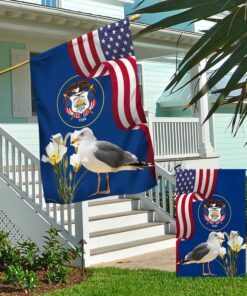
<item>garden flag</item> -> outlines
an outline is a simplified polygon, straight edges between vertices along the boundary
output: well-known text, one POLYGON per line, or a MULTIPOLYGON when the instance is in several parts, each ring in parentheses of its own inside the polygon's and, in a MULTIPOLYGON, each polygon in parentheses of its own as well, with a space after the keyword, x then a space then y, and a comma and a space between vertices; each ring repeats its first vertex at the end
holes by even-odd
POLYGON ((32 83, 36 99, 40 138, 41 175, 46 202, 59 203, 72 203, 107 196, 139 193, 147 190, 156 185, 152 145, 141 101, 140 91, 138 85, 137 70, 130 31, 129 20, 124 19, 78 37, 32 58, 30 62, 31 66, 32 83))
POLYGON ((177 193, 176 200, 177 251, 177 276, 241 276, 245 275, 245 251, 246 247, 245 240, 245 170, 201 169, 197 170, 191 169, 189 170, 178 170, 176 176, 177 193))

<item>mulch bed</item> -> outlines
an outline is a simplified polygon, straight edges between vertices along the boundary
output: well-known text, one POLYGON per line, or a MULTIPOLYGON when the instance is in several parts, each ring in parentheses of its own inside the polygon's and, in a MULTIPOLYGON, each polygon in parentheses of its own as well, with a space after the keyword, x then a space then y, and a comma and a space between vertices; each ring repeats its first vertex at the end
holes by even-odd
POLYGON ((85 272, 85 274, 84 279, 82 275, 82 270, 78 268, 71 268, 71 271, 68 277, 68 281, 65 283, 53 284, 55 283, 48 283, 45 279, 45 272, 43 271, 38 271, 37 273, 40 280, 39 284, 37 288, 29 292, 26 291, 26 292, 10 284, 5 281, 3 275, 0 270, 0 295, 11 295, 15 296, 38 295, 42 295, 47 292, 54 291, 56 290, 65 288, 69 286, 77 285, 86 280, 90 277, 90 273, 89 272, 85 272))

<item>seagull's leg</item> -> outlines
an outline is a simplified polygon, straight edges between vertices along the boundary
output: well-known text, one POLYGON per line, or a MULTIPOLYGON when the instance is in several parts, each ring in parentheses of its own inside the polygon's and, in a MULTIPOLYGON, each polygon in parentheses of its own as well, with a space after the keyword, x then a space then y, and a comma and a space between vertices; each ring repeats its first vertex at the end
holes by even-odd
POLYGON ((205 276, 209 274, 207 273, 205 273, 205 266, 203 262, 202 264, 202 275, 205 276))
POLYGON ((109 178, 109 173, 106 173, 107 187, 107 189, 106 190, 101 192, 101 193, 106 194, 110 193, 110 189, 109 178))
POLYGON ((89 196, 91 196, 102 193, 100 191, 101 177, 99 172, 98 174, 98 178, 97 191, 89 196))
POLYGON ((216 275, 211 272, 209 262, 208 263, 208 267, 209 275, 216 275))

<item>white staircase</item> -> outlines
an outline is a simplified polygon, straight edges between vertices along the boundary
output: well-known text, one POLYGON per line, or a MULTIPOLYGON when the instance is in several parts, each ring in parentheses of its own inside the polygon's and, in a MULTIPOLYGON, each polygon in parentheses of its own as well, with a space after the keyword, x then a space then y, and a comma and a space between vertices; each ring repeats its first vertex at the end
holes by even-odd
MULTIPOLYGON (((158 186, 146 193, 133 196, 116 196, 85 202, 68 205, 46 204, 43 195, 40 175, 39 160, 28 149, 23 146, 4 129, 0 127, 0 187, 3 204, 2 209, 9 218, 14 223, 40 247, 43 242, 42 236, 51 225, 61 230, 61 239, 65 244, 76 245, 83 238, 87 243, 85 247, 85 258, 86 266, 98 263, 121 259, 175 246, 175 222, 173 216, 173 204, 175 185, 174 177, 157 164, 158 186)), ((0 228, 5 228, 1 224, 0 228)))

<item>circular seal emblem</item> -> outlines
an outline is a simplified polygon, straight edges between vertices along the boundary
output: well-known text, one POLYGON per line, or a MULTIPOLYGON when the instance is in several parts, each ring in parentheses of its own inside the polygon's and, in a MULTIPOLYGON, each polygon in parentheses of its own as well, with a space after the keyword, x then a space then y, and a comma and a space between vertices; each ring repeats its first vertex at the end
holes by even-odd
POLYGON ((104 103, 104 92, 102 87, 99 81, 95 78, 84 80, 77 75, 71 78, 64 83, 61 88, 57 96, 57 111, 61 120, 68 126, 75 128, 82 128, 91 125, 100 115, 103 109, 104 103))
POLYGON ((198 208, 198 214, 199 220, 202 226, 208 230, 213 231, 219 231, 225 228, 228 224, 231 218, 231 209, 230 205, 227 200, 223 197, 218 195, 213 195, 209 200, 205 200, 201 202, 198 208))

